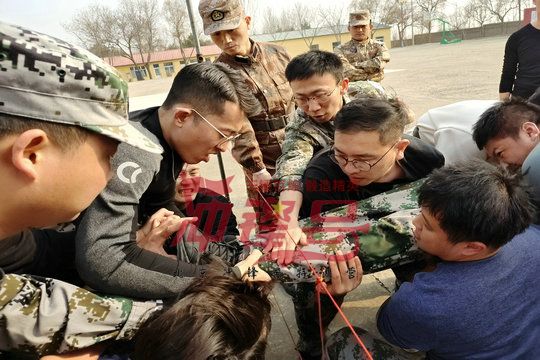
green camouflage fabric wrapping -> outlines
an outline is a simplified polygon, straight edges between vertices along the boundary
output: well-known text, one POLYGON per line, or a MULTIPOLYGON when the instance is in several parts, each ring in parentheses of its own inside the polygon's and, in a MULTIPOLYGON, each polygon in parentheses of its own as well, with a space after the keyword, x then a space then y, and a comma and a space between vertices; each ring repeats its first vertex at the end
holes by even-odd
MULTIPOLYGON (((329 360, 363 360, 368 359, 364 351, 352 334, 349 328, 345 327, 337 331, 330 336, 326 344, 326 351, 329 360)), ((393 346, 382 340, 375 338, 362 328, 354 327, 356 332, 371 355, 374 360, 404 360, 409 359, 412 357, 400 349, 393 346)))
POLYGON ((384 67, 390 60, 390 55, 388 50, 384 44, 374 41, 371 39, 364 43, 351 39, 350 41, 338 46, 334 49, 334 53, 338 55, 343 62, 344 66, 344 74, 352 82, 363 80, 381 81, 384 77, 384 67))
MULTIPOLYGON (((415 244, 412 233, 412 220, 418 214, 417 191, 424 180, 422 179, 399 187, 393 190, 322 214, 316 218, 301 220, 300 225, 308 236, 309 244, 296 252, 293 263, 287 266, 278 266, 276 262, 262 261, 259 265, 273 278, 282 282, 315 282, 314 278, 307 262, 320 274, 324 276, 326 281, 331 279, 327 269, 328 256, 333 255, 335 251, 341 250, 345 254, 357 251, 365 273, 370 273, 413 262, 423 258, 423 252, 419 250, 415 244)), ((268 240, 255 237, 251 239, 252 245, 257 247, 268 240)))
POLYGON ((107 340, 126 340, 132 338, 139 326, 155 311, 162 307, 157 301, 137 302, 125 298, 100 296, 78 287, 52 279, 10 274, 5 275, 0 271, 1 278, 0 293, 0 358, 3 352, 16 353, 35 353, 41 355, 60 353, 88 347, 107 340))

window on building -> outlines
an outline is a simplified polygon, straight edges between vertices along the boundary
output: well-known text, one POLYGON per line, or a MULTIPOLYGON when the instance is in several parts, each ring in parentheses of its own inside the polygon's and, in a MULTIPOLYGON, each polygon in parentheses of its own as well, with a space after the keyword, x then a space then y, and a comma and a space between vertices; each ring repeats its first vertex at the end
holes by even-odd
POLYGON ((332 43, 332 47, 333 49, 340 45, 341 45, 341 41, 336 41, 332 43))
POLYGON ((311 45, 310 46, 310 50, 319 50, 319 44, 313 44, 311 45))
POLYGON ((161 78, 161 72, 159 64, 153 64, 154 74, 155 72, 156 78, 161 78))
POLYGON ((172 62, 166 62, 168 63, 164 63, 164 67, 165 71, 167 77, 173 76, 174 74, 174 66, 172 62))
POLYGON ((130 70, 132 77, 137 79, 138 81, 143 80, 148 77, 147 70, 144 66, 137 66, 133 67, 130 67, 130 70))
POLYGON ((384 36, 378 36, 374 39, 378 42, 384 43, 384 36))

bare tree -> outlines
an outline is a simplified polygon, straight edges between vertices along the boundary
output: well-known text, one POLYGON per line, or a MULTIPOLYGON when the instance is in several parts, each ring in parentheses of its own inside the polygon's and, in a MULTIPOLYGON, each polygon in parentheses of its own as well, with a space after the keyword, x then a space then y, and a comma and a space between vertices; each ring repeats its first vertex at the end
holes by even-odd
POLYGON ((416 0, 416 4, 421 12, 421 24, 427 29, 428 33, 428 43, 431 38, 431 33, 433 29, 433 22, 439 15, 447 0, 416 0))
POLYGON ((161 38, 159 37, 160 19, 160 11, 157 2, 152 0, 122 0, 120 4, 121 13, 125 13, 133 22, 139 30, 135 34, 135 43, 140 52, 143 64, 147 69, 150 78, 153 78, 150 68, 151 56, 161 45, 161 38))
POLYGON ((189 35, 191 30, 188 27, 189 21, 186 4, 184 0, 165 0, 163 4, 162 11, 165 19, 168 25, 169 31, 175 45, 180 49, 184 63, 188 63, 188 58, 185 53, 184 48, 184 43, 189 35))
POLYGON ((92 49, 95 54, 101 57, 113 56, 114 54, 119 52, 118 50, 106 35, 102 28, 106 25, 107 26, 114 25, 106 23, 106 19, 113 17, 113 13, 110 8, 97 4, 95 5, 91 5, 87 8, 79 11, 79 16, 73 19, 68 23, 62 25, 66 30, 76 36, 82 44, 92 49))
POLYGON ((406 30, 411 24, 411 13, 409 8, 403 6, 403 4, 396 0, 387 0, 381 3, 379 22, 386 24, 394 24, 397 32, 398 37, 403 47, 405 36, 406 30))
POLYGON ((330 29, 336 38, 336 42, 341 42, 341 37, 344 25, 348 24, 348 20, 347 7, 343 2, 341 6, 337 4, 319 8, 319 18, 322 19, 324 25, 330 29))
POLYGON ((454 30, 461 32, 461 38, 464 39, 465 37, 465 33, 464 29, 469 27, 470 19, 467 15, 466 10, 465 12, 465 7, 460 7, 456 5, 453 13, 446 18, 448 22, 454 30))
POLYGON ((319 31, 321 27, 323 21, 319 17, 317 13, 312 11, 312 8, 308 5, 299 1, 297 1, 292 8, 296 17, 296 28, 300 33, 308 49, 311 49, 313 42, 319 31))
POLYGON ((289 9, 283 9, 280 13, 276 13, 273 8, 269 7, 265 10, 263 17, 263 22, 262 33, 271 35, 274 41, 278 41, 285 40, 289 31, 293 31, 295 28, 295 17, 293 12, 289 9))
POLYGON ((488 10, 499 22, 504 23, 507 15, 519 6, 515 1, 503 0, 481 0, 481 4, 487 8, 488 10))
POLYGON ((492 15, 488 9, 482 3, 483 0, 473 0, 468 4, 466 5, 464 9, 467 17, 478 24, 481 29, 482 37, 485 33, 484 25, 491 19, 492 15))
POLYGON ((146 68, 150 77, 153 77, 149 67, 151 59, 151 54, 160 48, 161 42, 159 35, 160 15, 157 2, 150 0, 122 0, 116 10, 108 7, 95 4, 79 12, 64 28, 73 33, 82 40, 86 47, 94 49, 106 49, 111 52, 127 58, 136 66, 142 62, 146 68))

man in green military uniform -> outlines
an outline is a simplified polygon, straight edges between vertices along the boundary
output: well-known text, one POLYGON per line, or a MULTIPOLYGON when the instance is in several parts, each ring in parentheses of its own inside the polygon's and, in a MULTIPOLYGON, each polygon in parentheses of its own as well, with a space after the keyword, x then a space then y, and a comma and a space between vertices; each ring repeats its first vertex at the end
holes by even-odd
POLYGON ((334 51, 343 61, 345 70, 345 76, 352 82, 369 80, 380 82, 384 77, 384 68, 386 63, 390 61, 390 55, 388 50, 383 43, 376 42, 371 38, 373 27, 369 10, 361 10, 350 14, 348 27, 352 40, 335 48, 334 51))
MULTIPOLYGON (((0 239, 4 239, 28 228, 49 226, 72 220, 89 205, 107 183, 110 175, 110 159, 116 151, 119 142, 125 142, 141 149, 159 154, 162 149, 128 123, 128 108, 127 85, 117 71, 89 52, 60 40, 20 27, 0 22, 0 166, 1 170, 0 185, 4 194, 0 206, 0 239)), ((0 269, 0 312, 1 322, 0 351, 48 353, 64 352, 89 346, 106 340, 131 338, 140 324, 161 305, 157 301, 137 302, 128 299, 103 297, 61 281, 3 273, 0 269)))
POLYGON ((267 184, 276 168, 276 160, 280 156, 289 114, 294 111, 291 89, 285 76, 285 68, 291 59, 284 48, 275 44, 256 42, 249 38, 249 31, 251 24, 251 17, 245 15, 240 0, 202 0, 199 4, 199 12, 203 20, 204 31, 223 52, 215 61, 224 63, 244 74, 246 82, 260 103, 261 109, 249 117, 251 128, 235 141, 232 153, 236 160, 243 166, 249 198, 258 216, 257 218, 259 225, 261 212, 265 210, 263 206, 259 204, 261 200, 254 186, 267 184))
MULTIPOLYGON (((274 257, 279 263, 290 264, 295 245, 304 237, 298 225, 298 218, 300 207, 302 203, 302 176, 309 162, 318 151, 332 145, 334 141, 334 121, 335 116, 342 106, 350 101, 348 94, 349 82, 343 75, 343 64, 339 57, 330 52, 322 51, 311 51, 293 58, 286 69, 286 76, 291 85, 298 108, 292 116, 290 121, 285 130, 285 140, 283 144, 283 153, 277 161, 277 169, 273 179, 277 182, 280 204, 278 208, 287 213, 286 218, 281 218, 280 230, 286 232, 287 243, 275 247, 274 257)), ((361 81, 356 83, 356 96, 385 97, 384 89, 372 82, 361 81)))

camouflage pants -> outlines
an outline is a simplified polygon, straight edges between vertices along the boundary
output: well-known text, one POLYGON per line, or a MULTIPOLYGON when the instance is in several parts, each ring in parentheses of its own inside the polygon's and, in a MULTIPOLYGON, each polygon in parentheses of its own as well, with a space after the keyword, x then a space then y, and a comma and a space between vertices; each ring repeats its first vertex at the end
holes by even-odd
MULTIPOLYGON (((367 359, 365 352, 357 341, 348 327, 346 327, 337 331, 330 336, 326 345, 326 352, 329 360, 362 360, 367 359)), ((360 328, 354 327, 355 330, 371 355, 374 360, 402 360, 411 359, 413 356, 398 348, 393 346, 382 340, 375 338, 366 331, 360 328)), ((418 355, 413 358, 419 359, 418 355)))

